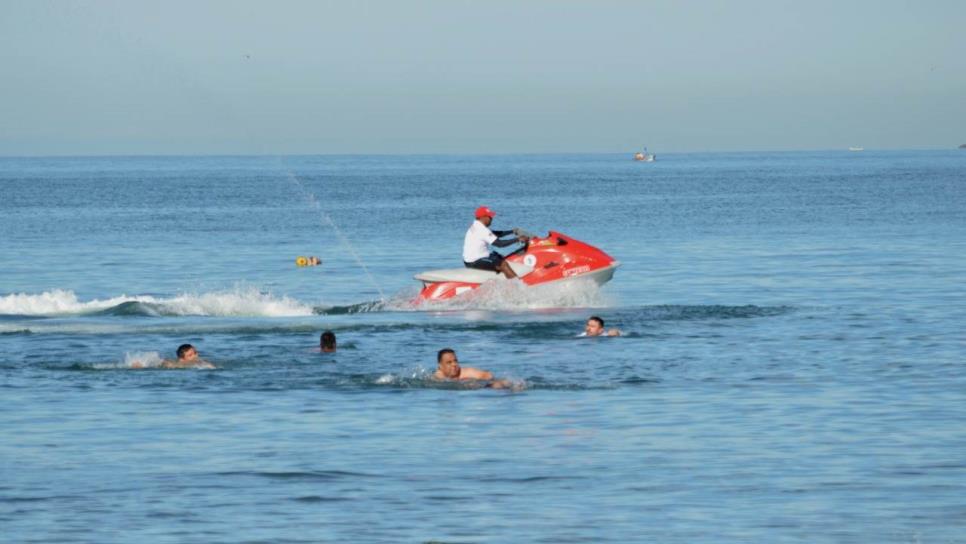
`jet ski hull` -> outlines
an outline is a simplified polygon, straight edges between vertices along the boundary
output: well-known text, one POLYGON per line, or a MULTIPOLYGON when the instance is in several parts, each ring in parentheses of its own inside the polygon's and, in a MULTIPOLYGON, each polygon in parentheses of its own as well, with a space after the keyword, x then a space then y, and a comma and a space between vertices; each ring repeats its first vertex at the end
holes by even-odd
MULTIPOLYGON (((604 252, 595 247, 552 230, 546 237, 532 239, 524 252, 510 255, 507 259, 524 284, 533 285, 582 280, 589 280, 601 285, 610 280, 620 263, 604 252)), ((490 281, 504 281, 504 276, 498 273, 464 268, 428 271, 414 276, 424 284, 418 299, 425 300, 444 300, 469 292, 490 281)))

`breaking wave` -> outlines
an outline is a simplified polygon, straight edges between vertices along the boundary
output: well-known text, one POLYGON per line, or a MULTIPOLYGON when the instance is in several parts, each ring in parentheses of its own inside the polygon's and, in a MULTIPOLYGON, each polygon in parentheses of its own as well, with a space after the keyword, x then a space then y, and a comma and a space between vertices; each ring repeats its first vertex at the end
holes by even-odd
POLYGON ((80 300, 73 290, 55 289, 38 294, 16 293, 0 297, 0 316, 45 317, 88 315, 133 316, 283 317, 293 317, 381 312, 486 310, 495 311, 514 311, 561 308, 608 307, 614 305, 593 281, 575 281, 529 287, 519 281, 493 281, 459 297, 443 301, 419 301, 416 291, 406 290, 387 300, 371 301, 350 305, 317 307, 287 296, 263 292, 254 287, 242 286, 227 290, 201 293, 182 293, 172 297, 145 295, 123 295, 102 299, 80 300))
POLYGON ((34 295, 23 293, 11 294, 0 298, 0 315, 39 316, 91 313, 113 307, 135 298, 123 296, 104 300, 94 300, 86 302, 80 302, 73 291, 57 289, 34 295))
POLYGON ((163 298, 146 295, 127 296, 123 295, 106 299, 80 300, 73 291, 59 289, 36 294, 19 293, 0 297, 0 315, 35 316, 51 317, 56 316, 93 314, 106 315, 189 316, 244 317, 292 317, 313 315, 313 308, 287 296, 275 296, 250 287, 237 287, 230 290, 196 294, 185 293, 169 298, 163 298))

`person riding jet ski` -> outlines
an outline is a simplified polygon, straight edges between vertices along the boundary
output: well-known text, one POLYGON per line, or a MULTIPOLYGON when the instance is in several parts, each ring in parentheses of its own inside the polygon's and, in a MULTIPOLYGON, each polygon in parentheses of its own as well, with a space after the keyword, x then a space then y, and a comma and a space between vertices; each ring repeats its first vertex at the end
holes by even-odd
POLYGON ((494 271, 503 273, 508 279, 517 277, 517 275, 501 255, 495 251, 490 251, 489 246, 498 247, 504 247, 512 245, 518 242, 526 244, 527 238, 522 235, 516 235, 515 239, 500 239, 507 236, 516 234, 513 230, 508 231, 494 230, 489 228, 496 213, 484 205, 476 209, 474 221, 465 234, 463 252, 464 265, 469 268, 494 271))

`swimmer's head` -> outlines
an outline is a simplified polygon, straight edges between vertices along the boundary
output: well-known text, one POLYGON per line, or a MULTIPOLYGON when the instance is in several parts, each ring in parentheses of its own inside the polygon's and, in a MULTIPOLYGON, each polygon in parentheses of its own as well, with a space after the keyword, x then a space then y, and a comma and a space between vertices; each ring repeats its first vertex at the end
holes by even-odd
POLYGON ((320 339, 320 347, 323 352, 332 352, 336 351, 336 338, 335 334, 331 331, 326 331, 321 334, 320 339))
POLYGON ((191 361, 197 358, 198 355, 196 349, 190 344, 183 344, 179 346, 176 352, 178 360, 185 361, 191 361))
POLYGON ((604 333, 604 320, 597 316, 591 316, 588 320, 585 326, 585 332, 587 336, 596 336, 600 335, 604 333))
POLYGON ((459 377, 461 370, 455 351, 449 348, 444 348, 439 351, 437 357, 438 365, 438 369, 441 374, 447 378, 455 378, 459 377))

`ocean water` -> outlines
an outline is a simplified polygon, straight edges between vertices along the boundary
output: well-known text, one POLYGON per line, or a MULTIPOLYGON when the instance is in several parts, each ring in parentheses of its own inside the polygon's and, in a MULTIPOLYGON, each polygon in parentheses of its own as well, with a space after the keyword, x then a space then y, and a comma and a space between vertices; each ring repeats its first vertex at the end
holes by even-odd
POLYGON ((850 542, 966 542, 966 151, 666 154, 651 164, 634 163, 625 155, 0 158, 0 540, 10 542, 850 542), (459 266, 463 232, 481 203, 497 210, 496 228, 555 229, 602 248, 623 263, 610 284, 524 289, 510 282, 440 306, 413 305, 415 272, 459 266), (453 347, 464 364, 487 369, 518 384, 516 392, 439 385, 427 379, 441 347, 453 347), (220 368, 210 371, 150 368, 186 341, 220 368), (595 313, 625 333, 620 338, 577 338, 587 317, 595 313), (337 332, 339 352, 320 355, 317 336, 326 328, 337 332), (322 267, 296 268, 298 255, 318 255, 322 267))

